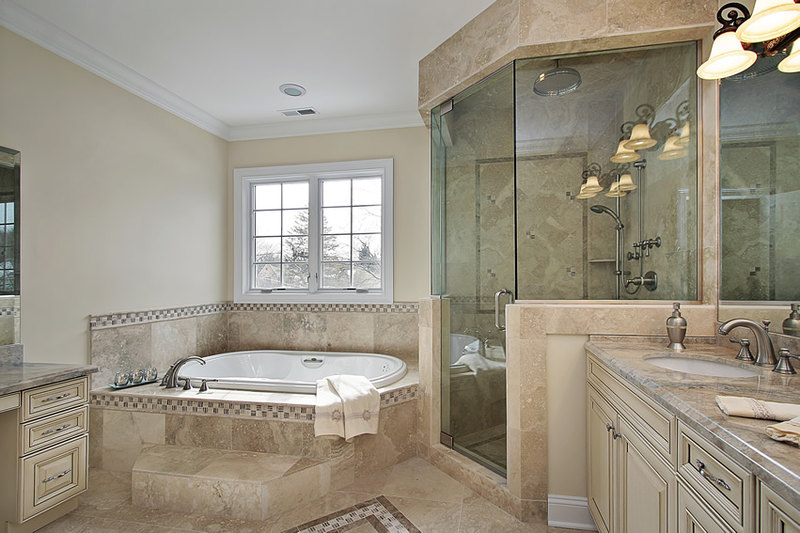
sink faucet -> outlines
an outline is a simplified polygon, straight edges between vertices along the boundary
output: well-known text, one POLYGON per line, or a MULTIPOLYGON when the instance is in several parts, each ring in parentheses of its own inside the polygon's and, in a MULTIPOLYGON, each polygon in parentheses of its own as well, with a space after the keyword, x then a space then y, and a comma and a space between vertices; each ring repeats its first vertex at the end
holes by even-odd
POLYGON ((757 346, 757 354, 754 364, 758 366, 775 366, 777 362, 772 342, 766 328, 752 320, 739 318, 740 319, 732 319, 725 322, 718 329, 719 334, 726 335, 733 329, 737 327, 747 327, 752 331, 755 337, 757 346))
MULTIPOLYGON (((172 388, 177 388, 178 372, 181 367, 186 363, 193 360, 198 361, 201 365, 205 365, 206 361, 202 358, 198 356, 191 356, 183 358, 176 361, 170 369, 165 377, 166 381, 165 388, 169 389, 172 388)), ((187 380, 190 378, 185 378, 183 379, 187 380)))

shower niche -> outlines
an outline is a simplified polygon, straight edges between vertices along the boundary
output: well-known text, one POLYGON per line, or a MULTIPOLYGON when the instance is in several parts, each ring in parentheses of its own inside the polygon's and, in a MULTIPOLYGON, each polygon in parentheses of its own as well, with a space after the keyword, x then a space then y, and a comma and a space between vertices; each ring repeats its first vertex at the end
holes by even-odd
POLYGON ((505 331, 503 306, 514 300, 698 300, 698 192, 697 119, 698 115, 697 42, 690 42, 601 52, 517 60, 432 110, 432 291, 442 297, 442 440, 500 473, 505 473, 505 331))

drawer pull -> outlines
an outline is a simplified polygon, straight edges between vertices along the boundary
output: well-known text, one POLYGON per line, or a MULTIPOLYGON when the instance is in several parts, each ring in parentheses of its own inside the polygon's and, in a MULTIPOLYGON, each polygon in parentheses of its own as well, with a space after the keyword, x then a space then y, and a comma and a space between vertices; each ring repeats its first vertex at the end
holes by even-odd
POLYGON ((614 440, 615 440, 623 435, 617 433, 614 426, 610 424, 606 424, 606 428, 609 433, 610 431, 614 440))
POLYGON ((72 425, 68 423, 63 425, 56 428, 50 429, 41 433, 42 436, 45 436, 53 434, 62 431, 71 427, 72 427, 72 425))
POLYGON ((54 480, 61 478, 67 475, 71 472, 72 468, 69 468, 64 471, 58 474, 56 474, 47 478, 43 480, 43 483, 47 483, 54 480))
POLYGON ((71 393, 68 392, 54 397, 49 397, 42 400, 41 399, 41 403, 45 403, 54 401, 62 399, 71 396, 71 393))
POLYGON ((706 472, 704 463, 699 460, 696 460, 696 464, 698 471, 704 478, 721 487, 729 491, 732 489, 723 479, 715 477, 706 472))

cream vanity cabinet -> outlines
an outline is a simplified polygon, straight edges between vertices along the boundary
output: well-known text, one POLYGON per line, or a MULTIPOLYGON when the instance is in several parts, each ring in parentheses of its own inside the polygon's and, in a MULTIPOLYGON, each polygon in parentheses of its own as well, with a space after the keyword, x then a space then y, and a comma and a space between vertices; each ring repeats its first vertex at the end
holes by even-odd
POLYGON ((82 377, 44 385, 8 395, 16 400, 17 407, 0 414, 0 454, 3 474, 0 480, 0 515, 9 533, 36 530, 75 505, 74 497, 87 489, 88 468, 88 377, 82 377))
POLYGON ((676 483, 672 461, 674 454, 671 444, 676 421, 655 404, 639 395, 604 369, 598 361, 590 356, 587 368, 587 428, 588 496, 590 511, 600 533, 620 532, 639 533, 652 532, 667 533, 675 530, 673 509, 675 505, 676 483))

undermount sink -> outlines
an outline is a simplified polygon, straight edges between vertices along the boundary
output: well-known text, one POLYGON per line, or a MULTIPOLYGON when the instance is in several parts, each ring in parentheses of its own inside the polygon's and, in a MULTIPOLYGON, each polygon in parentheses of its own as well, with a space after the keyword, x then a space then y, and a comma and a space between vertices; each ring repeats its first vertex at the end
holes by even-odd
POLYGON ((757 376, 761 374, 756 370, 735 366, 731 364, 687 357, 675 356, 655 356, 645 358, 645 362, 664 369, 705 376, 735 378, 745 378, 757 376))

